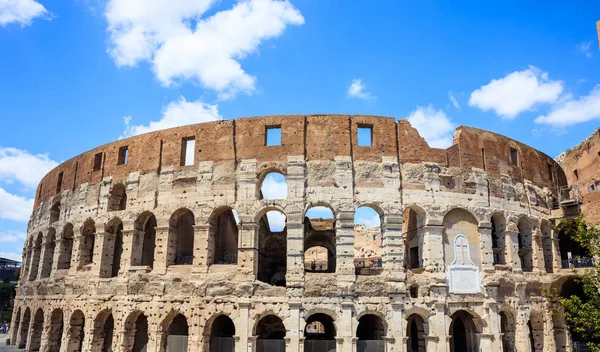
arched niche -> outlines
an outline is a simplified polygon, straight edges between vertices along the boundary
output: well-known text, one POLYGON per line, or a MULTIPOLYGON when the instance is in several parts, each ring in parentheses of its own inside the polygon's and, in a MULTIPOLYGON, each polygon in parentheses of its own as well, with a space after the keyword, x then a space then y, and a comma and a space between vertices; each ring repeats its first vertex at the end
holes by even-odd
POLYGON ((469 212, 460 208, 456 208, 451 210, 444 216, 442 238, 444 246, 444 256, 446 268, 451 265, 455 258, 454 247, 456 237, 463 234, 468 242, 470 257, 475 266, 481 267, 481 259, 480 238, 477 219, 469 212))
POLYGON ((209 222, 210 227, 209 232, 209 241, 208 245, 209 249, 209 265, 216 264, 237 264, 238 258, 239 228, 238 230, 239 221, 239 217, 236 211, 229 207, 223 207, 213 213, 209 222))
POLYGON ((316 206, 308 209, 304 219, 304 258, 305 270, 308 272, 322 273, 320 272, 333 273, 336 269, 336 237, 335 220, 333 212, 330 208, 323 206, 316 206), (326 249, 326 261, 325 263, 324 253, 322 248, 326 249))
POLYGON ((189 265, 193 264, 194 256, 194 232, 195 218, 193 213, 189 209, 182 208, 173 213, 170 220, 170 236, 173 240, 174 246, 170 251, 168 257, 168 265, 189 265))

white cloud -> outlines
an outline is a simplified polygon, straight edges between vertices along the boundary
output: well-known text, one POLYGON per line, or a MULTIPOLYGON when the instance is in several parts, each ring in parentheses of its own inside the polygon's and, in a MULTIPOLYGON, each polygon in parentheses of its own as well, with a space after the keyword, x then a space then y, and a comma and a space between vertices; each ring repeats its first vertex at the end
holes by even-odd
POLYGON ((261 187, 261 191, 264 199, 287 199, 287 184, 285 180, 284 176, 278 173, 269 173, 265 178, 261 187))
POLYGON ((173 101, 163 108, 161 120, 156 121, 152 121, 147 125, 131 125, 132 116, 124 116, 125 127, 126 126, 123 137, 127 137, 158 130, 198 123, 220 120, 223 120, 218 111, 218 106, 204 103, 199 100, 191 102, 186 101, 185 97, 180 97, 178 101, 173 101))
POLYGON ((529 66, 526 70, 513 72, 502 78, 498 79, 494 79, 486 85, 472 92, 469 101, 470 106, 479 108, 484 111, 493 110, 499 115, 508 119, 514 119, 519 113, 533 109, 536 104, 545 103, 552 103, 556 102, 563 90, 563 82, 559 81, 553 81, 548 79, 548 74, 533 66, 529 66))
POLYGON ((441 109, 436 110, 430 105, 426 107, 417 107, 407 118, 411 125, 418 130, 419 134, 426 140, 430 147, 437 148, 446 148, 452 145, 453 133, 455 126, 441 109))
POLYGON ((270 230, 272 232, 278 232, 282 231, 285 227, 286 218, 284 214, 278 211, 270 211, 266 213, 269 224, 270 230))
POLYGON ((59 164, 55 161, 50 159, 47 154, 42 154, 34 155, 24 150, 13 148, 6 148, 0 147, 0 183, 12 183, 16 181, 29 188, 35 188, 43 176, 59 164))
POLYGON ((592 41, 587 41, 589 42, 584 42, 580 43, 577 47, 578 50, 588 58, 592 58, 592 54, 590 50, 592 43, 592 41))
POLYGON ((448 94, 449 98, 451 102, 455 108, 460 110, 460 106, 458 101, 456 97, 452 91, 449 91, 448 94))
POLYGON ((571 96, 567 99, 558 103, 552 107, 551 111, 546 115, 539 115, 534 121, 539 124, 547 124, 556 127, 564 127, 596 119, 600 119, 600 85, 596 85, 590 92, 588 95, 575 99, 571 96))
POLYGON ((366 91, 366 84, 363 83, 361 79, 353 79, 347 91, 347 96, 353 98, 357 98, 365 100, 373 100, 377 98, 371 93, 366 91))
POLYGON ((33 207, 34 199, 27 199, 27 198, 11 194, 2 188, 0 188, 0 219, 4 219, 25 222, 29 220, 33 207))
POLYGON ((21 253, 11 252, 0 252, 0 257, 9 259, 21 262, 22 258, 22 257, 21 253))
POLYGON ((163 86, 172 86, 177 79, 184 79, 199 83, 205 87, 217 91, 221 98, 229 98, 239 92, 249 93, 255 90, 255 78, 244 71, 239 61, 249 55, 255 52, 263 41, 280 36, 288 25, 300 25, 304 23, 304 19, 300 12, 288 1, 270 0, 240 0, 233 8, 221 11, 207 18, 201 18, 217 1, 213 0, 178 0, 174 1, 152 0, 109 0, 104 14, 108 22, 109 40, 109 52, 118 66, 135 66, 143 60, 151 63, 156 76, 163 86))
POLYGON ((25 233, 11 230, 9 230, 5 232, 0 232, 0 242, 16 242, 20 240, 22 241, 26 238, 26 234, 25 233))
POLYGON ((0 0, 0 26, 5 26, 11 23, 18 23, 22 26, 30 25, 34 18, 49 15, 49 13, 43 5, 33 0, 0 0))

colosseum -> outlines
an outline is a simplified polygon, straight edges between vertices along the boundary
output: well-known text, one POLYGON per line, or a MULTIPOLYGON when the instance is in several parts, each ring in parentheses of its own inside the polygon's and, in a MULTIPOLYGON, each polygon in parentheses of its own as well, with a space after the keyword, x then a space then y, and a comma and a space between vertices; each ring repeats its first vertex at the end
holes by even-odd
POLYGON ((50 171, 39 184, 23 253, 23 265, 15 303, 10 343, 30 351, 178 351, 277 352, 570 351, 574 343, 559 306, 547 297, 545 289, 569 290, 577 271, 591 263, 582 249, 552 227, 576 201, 568 194, 566 172, 551 157, 507 137, 471 127, 457 127, 449 149, 430 148, 408 121, 387 117, 348 115, 296 115, 240 118, 162 130, 113 142, 76 156, 50 171), (263 188, 267 175, 276 173, 284 180, 288 192, 276 198, 264 196, 263 188), (378 213, 379 225, 373 229, 355 224, 355 211, 364 206, 378 213), (309 216, 315 207, 331 216, 309 216))

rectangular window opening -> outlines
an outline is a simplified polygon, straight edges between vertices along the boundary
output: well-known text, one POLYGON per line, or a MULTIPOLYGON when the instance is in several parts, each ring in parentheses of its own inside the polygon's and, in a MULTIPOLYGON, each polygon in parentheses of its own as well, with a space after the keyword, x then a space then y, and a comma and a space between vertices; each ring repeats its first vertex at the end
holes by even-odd
POLYGON ((553 169, 551 164, 547 164, 548 168, 548 179, 551 181, 553 181, 553 169))
POLYGON ((101 169, 102 165, 102 161, 103 153, 96 153, 94 158, 93 171, 98 171, 101 169))
POLYGON ((118 165, 123 165, 128 163, 128 146, 124 146, 119 148, 118 159, 118 165))
POLYGON ((280 146, 281 144, 281 127, 279 126, 267 126, 266 129, 266 138, 265 145, 268 146, 280 146))
POLYGON ((360 125, 359 124, 357 133, 358 137, 358 146, 372 146, 372 125, 360 125))
POLYGON ((182 138, 181 162, 181 166, 189 166, 194 165, 195 147, 195 138, 193 137, 182 138))
POLYGON ((56 193, 60 193, 62 188, 63 174, 63 172, 60 172, 58 176, 57 184, 56 189, 56 193))
POLYGON ((514 166, 518 166, 518 153, 517 149, 511 147, 510 150, 510 156, 511 164, 514 166))

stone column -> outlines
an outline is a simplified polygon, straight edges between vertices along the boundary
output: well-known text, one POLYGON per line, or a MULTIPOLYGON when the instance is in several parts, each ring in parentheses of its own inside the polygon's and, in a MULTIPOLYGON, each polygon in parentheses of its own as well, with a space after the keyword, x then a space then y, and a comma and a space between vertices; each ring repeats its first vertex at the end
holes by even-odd
POLYGON ((61 238, 57 238, 55 241, 55 245, 52 264, 50 276, 52 278, 55 274, 58 269, 59 263, 61 260, 65 260, 62 254, 65 249, 64 248, 65 240, 61 238))
POLYGON ((336 274, 338 283, 343 293, 348 293, 353 292, 355 279, 354 256, 354 216, 353 212, 347 211, 339 211, 337 215, 336 228, 336 274))
POLYGON ((112 268, 116 235, 108 232, 104 232, 96 235, 96 243, 95 241, 97 251, 94 251, 94 262, 95 266, 93 267, 94 271, 99 277, 104 278, 108 278, 112 276, 112 268))
POLYGON ((78 235, 75 235, 73 241, 73 250, 72 254, 70 267, 69 271, 69 275, 75 275, 78 270, 82 267, 81 258, 81 246, 82 236, 78 235))
POLYGON ((237 263, 238 270, 248 276, 248 280, 256 280, 258 272, 259 257, 258 250, 258 237, 259 225, 253 222, 242 222, 238 227, 239 240, 238 241, 238 265, 237 263))
MULTIPOLYGON (((487 221, 481 221, 479 224, 478 231, 480 235, 481 265, 484 272, 490 272, 490 273, 494 271, 492 241, 492 229, 491 222, 487 221)), ((479 263, 475 263, 476 265, 479 263)))
POLYGON ((37 280, 39 271, 39 266, 41 251, 41 245, 36 245, 34 244, 32 251, 31 259, 29 267, 28 277, 29 281, 37 280))
POLYGON ((528 313, 529 307, 521 305, 518 309, 518 314, 515 318, 516 327, 515 328, 515 348, 517 351, 532 352, 531 347, 529 341, 529 333, 528 324, 529 315, 528 313))
POLYGON ((256 351, 257 343, 257 336, 250 336, 248 337, 247 348, 247 352, 252 352, 256 351))
MULTIPOLYGON (((123 244, 121 258, 119 275, 129 272, 130 267, 134 265, 133 261, 134 255, 134 251, 141 252, 141 248, 143 243, 143 231, 131 229, 127 230, 123 230, 122 233, 123 244)), ((134 257, 139 258, 141 262, 141 255, 134 257)))
POLYGON ((423 266, 427 272, 445 272, 445 266, 444 262, 442 233, 443 231, 442 220, 436 219, 429 219, 427 224, 423 228, 422 249, 423 253, 422 254, 423 266))
POLYGON ((427 347, 427 351, 431 351, 444 352, 449 351, 449 341, 450 337, 447 332, 445 310, 445 302, 441 301, 436 301, 433 306, 435 314, 430 317, 428 322, 429 330, 429 334, 430 338, 426 340, 427 347), (437 340, 437 343, 432 343, 437 340))
POLYGON ((552 229, 551 232, 552 249, 553 257, 552 265, 553 269, 553 272, 556 273, 561 269, 562 269, 562 260, 560 250, 559 231, 552 229))
POLYGON ((556 351, 557 349, 555 338, 555 334, 554 330, 552 313, 553 315, 552 307, 551 303, 546 300, 543 305, 544 329, 544 350, 551 351, 556 351))
POLYGON ((301 352, 304 350, 300 350, 300 334, 301 318, 300 314, 301 308, 301 301, 291 301, 288 303, 289 309, 289 315, 287 328, 288 332, 289 342, 287 352, 301 352))
POLYGON ((55 248, 53 247, 56 243, 48 240, 52 240, 46 236, 45 236, 42 243, 40 257, 40 264, 38 270, 38 278, 46 278, 50 277, 54 260, 54 256, 55 248))
MULTIPOLYGON (((211 230, 214 232, 215 231, 214 227, 207 223, 203 224, 193 226, 194 230, 194 248, 193 271, 196 272, 204 273, 208 272, 209 265, 209 260, 212 264, 214 253, 210 253, 209 249, 210 248, 209 238, 211 230), (209 253, 211 258, 209 259, 209 253)), ((238 259, 238 265, 239 263, 239 257, 238 259)))
POLYGON ((535 228, 532 233, 532 251, 533 271, 538 274, 546 274, 544 260, 542 240, 542 234, 540 228, 535 228))
POLYGON ((22 269, 20 275, 19 281, 25 281, 28 277, 29 264, 31 255, 31 248, 28 247, 24 249, 23 254, 23 258, 22 269))
POLYGON ((156 238, 156 243, 154 260, 153 271, 158 274, 165 274, 169 265, 174 262, 175 252, 173 240, 171 239, 172 235, 171 227, 167 225, 168 226, 158 226, 155 228, 156 238))
POLYGON ((355 347, 355 342, 353 342, 353 332, 354 330, 352 313, 354 306, 352 302, 346 301, 341 303, 342 311, 341 319, 339 321, 337 325, 338 331, 338 337, 343 339, 342 349, 337 352, 353 352, 353 347, 355 347))
POLYGON ((286 286, 289 294, 296 297, 302 296, 303 292, 305 275, 304 268, 304 223, 301 221, 302 215, 301 213, 294 213, 287 216, 287 251, 286 274, 286 286))
MULTIPOLYGON (((397 347, 394 351, 405 352, 407 340, 406 332, 405 327, 406 323, 403 316, 404 304, 398 296, 398 300, 391 302, 392 314, 392 319, 391 323, 388 323, 388 328, 387 337, 394 340, 392 343, 397 347)), ((386 345, 390 345, 390 342, 387 342, 386 345)), ((387 351, 390 351, 389 347, 387 351)))
MULTIPOLYGON (((383 268, 387 275, 388 282, 400 282, 405 280, 404 261, 404 241, 402 235, 402 214, 388 214, 384 216, 383 223, 381 227, 382 234, 382 256, 383 268)), ((392 294, 396 292, 388 292, 392 294)))
POLYGON ((239 322, 238 333, 237 335, 239 339, 235 342, 235 352, 247 352, 248 338, 251 334, 251 326, 249 326, 249 311, 251 307, 251 303, 249 299, 241 299, 238 304, 239 304, 240 313, 239 314, 239 322))
POLYGON ((507 260, 507 264, 511 265, 514 273, 522 273, 522 269, 521 262, 520 258, 518 254, 518 238, 519 232, 517 226, 511 222, 507 226, 505 233, 507 252, 508 256, 507 260))

